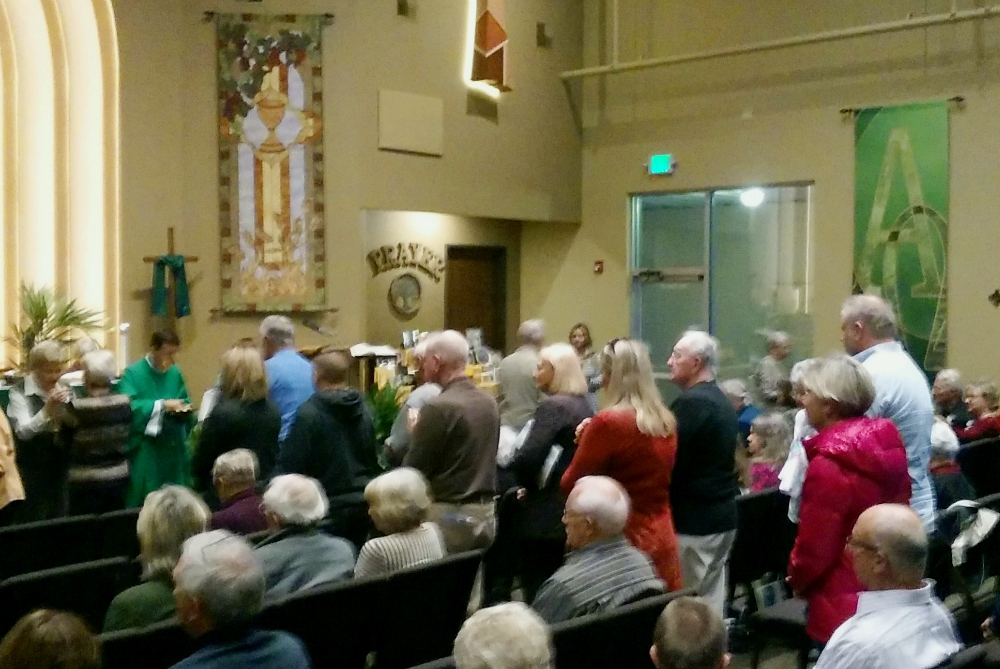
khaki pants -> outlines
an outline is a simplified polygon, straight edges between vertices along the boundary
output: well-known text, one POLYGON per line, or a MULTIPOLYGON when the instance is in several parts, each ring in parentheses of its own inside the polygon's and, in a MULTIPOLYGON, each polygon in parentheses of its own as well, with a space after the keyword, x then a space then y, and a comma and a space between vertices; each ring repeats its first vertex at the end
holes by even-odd
POLYGON ((735 530, 718 534, 699 536, 677 534, 684 588, 694 588, 698 595, 707 599, 711 607, 720 615, 724 615, 725 601, 727 590, 727 569, 729 554, 733 546, 736 534, 735 530))
POLYGON ((453 554, 471 550, 488 548, 492 543, 496 534, 495 503, 483 503, 457 504, 436 503, 431 505, 428 520, 437 524, 443 535, 447 552, 453 554))

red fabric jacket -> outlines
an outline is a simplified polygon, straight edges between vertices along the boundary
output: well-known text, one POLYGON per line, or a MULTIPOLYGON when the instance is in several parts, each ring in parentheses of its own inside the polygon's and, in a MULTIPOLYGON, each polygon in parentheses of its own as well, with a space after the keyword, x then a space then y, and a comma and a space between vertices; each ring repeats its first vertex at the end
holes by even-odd
POLYGON ((578 480, 586 475, 602 475, 615 479, 626 489, 631 500, 631 511, 625 529, 625 535, 631 543, 651 559, 659 576, 671 591, 681 589, 682 581, 677 542, 670 505, 670 480, 676 457, 677 433, 664 437, 651 437, 640 432, 636 423, 636 412, 631 409, 604 409, 592 418, 581 435, 576 452, 561 480, 561 489, 567 496, 578 480))
POLYGON ((996 414, 989 414, 974 419, 972 423, 966 427, 957 427, 953 430, 961 443, 967 443, 978 440, 997 437, 1000 433, 1000 420, 996 414))
POLYGON ((887 419, 862 417, 838 421, 804 442, 809 463, 802 489, 798 534, 789 561, 788 578, 794 592, 808 601, 807 634, 817 642, 826 643, 837 628, 856 612, 858 593, 863 589, 855 574, 846 543, 860 514, 872 506, 883 503, 909 504, 911 492, 905 448, 895 425, 887 419))

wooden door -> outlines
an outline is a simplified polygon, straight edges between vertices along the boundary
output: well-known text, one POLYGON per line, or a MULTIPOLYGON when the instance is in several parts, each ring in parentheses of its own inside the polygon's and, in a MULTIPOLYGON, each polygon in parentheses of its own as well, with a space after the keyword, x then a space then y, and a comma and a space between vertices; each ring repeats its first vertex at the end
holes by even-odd
POLYGON ((506 351, 506 248, 482 246, 448 246, 446 250, 445 292, 445 328, 464 333, 467 328, 481 328, 483 332, 483 343, 493 350, 506 351))

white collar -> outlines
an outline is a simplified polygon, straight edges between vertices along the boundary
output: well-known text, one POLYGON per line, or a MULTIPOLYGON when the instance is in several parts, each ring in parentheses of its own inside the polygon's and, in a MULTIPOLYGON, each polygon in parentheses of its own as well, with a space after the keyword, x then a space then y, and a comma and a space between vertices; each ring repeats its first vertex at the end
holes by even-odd
POLYGON ((877 591, 865 591, 860 593, 857 609, 857 616, 885 609, 927 605, 931 602, 933 581, 925 578, 922 587, 915 589, 904 589, 877 591))
POLYGON ((41 389, 35 378, 33 373, 29 373, 25 378, 24 386, 25 396, 38 396, 46 399, 49 395, 41 389))

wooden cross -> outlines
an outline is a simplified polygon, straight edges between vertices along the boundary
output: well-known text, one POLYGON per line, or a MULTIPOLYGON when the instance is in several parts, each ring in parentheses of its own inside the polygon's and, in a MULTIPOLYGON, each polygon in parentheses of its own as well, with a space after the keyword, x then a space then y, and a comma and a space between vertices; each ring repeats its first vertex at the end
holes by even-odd
MULTIPOLYGON (((168 291, 168 317, 172 320, 176 319, 175 296, 175 288, 173 278, 171 273, 167 271, 168 291)), ((175 236, 174 227, 167 227, 167 255, 175 255, 175 236)), ((160 256, 145 256, 142 261, 150 265, 156 263, 160 256)), ((185 263, 194 263, 199 261, 198 256, 184 256, 185 263)))

